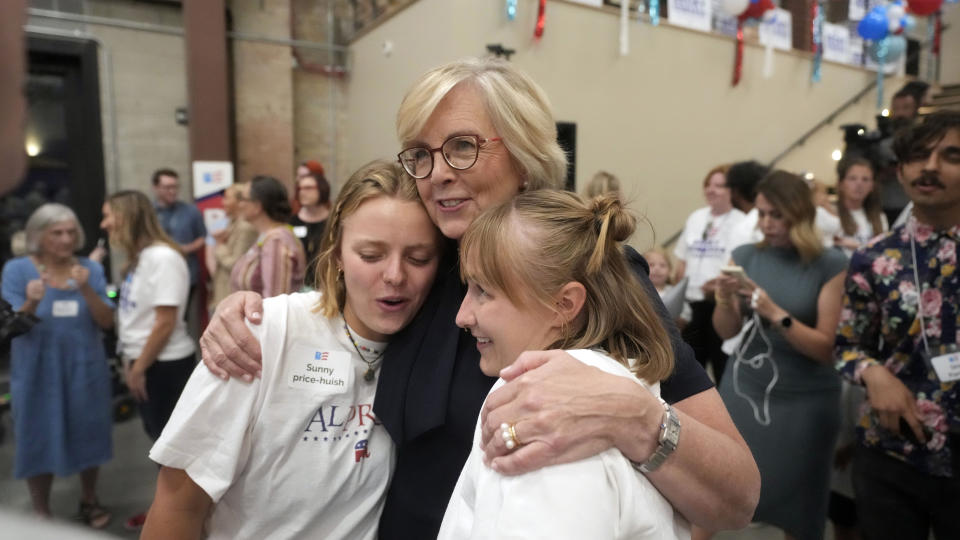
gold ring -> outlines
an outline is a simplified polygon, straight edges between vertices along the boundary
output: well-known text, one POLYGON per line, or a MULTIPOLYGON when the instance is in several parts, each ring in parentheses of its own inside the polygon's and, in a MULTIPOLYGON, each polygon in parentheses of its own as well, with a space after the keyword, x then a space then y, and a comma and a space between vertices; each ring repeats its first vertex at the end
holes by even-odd
POLYGON ((502 423, 500 427, 501 429, 501 435, 508 450, 512 450, 521 445, 516 435, 515 424, 502 423))

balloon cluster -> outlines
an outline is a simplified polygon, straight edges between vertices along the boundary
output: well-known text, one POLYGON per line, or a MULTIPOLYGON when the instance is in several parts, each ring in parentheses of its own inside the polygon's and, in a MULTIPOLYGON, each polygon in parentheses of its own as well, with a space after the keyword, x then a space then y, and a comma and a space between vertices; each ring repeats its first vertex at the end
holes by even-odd
POLYGON ((737 17, 736 51, 732 85, 737 86, 742 76, 744 38, 743 25, 749 19, 764 19, 773 14, 775 6, 771 0, 720 0, 720 9, 726 14, 737 17))
POLYGON ((903 32, 912 30, 916 25, 916 20, 913 15, 907 14, 907 10, 916 15, 928 15, 938 10, 943 0, 906 0, 906 7, 903 0, 896 0, 890 3, 874 6, 859 23, 857 29, 858 33, 862 38, 872 41, 869 51, 871 58, 880 63, 894 62, 900 58, 906 50, 907 44, 903 32))

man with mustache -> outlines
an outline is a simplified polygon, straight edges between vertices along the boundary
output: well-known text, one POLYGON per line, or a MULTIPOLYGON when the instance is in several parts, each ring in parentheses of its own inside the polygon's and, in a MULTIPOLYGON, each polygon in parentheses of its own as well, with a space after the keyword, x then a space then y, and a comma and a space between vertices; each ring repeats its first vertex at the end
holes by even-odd
POLYGON ((894 144, 899 181, 913 204, 913 215, 904 223, 854 253, 846 281, 842 315, 838 327, 835 354, 840 373, 851 382, 865 385, 869 402, 857 427, 859 444, 853 461, 853 480, 859 521, 864 538, 928 539, 931 530, 936 538, 960 538, 960 423, 960 353, 956 352, 960 329, 960 273, 957 268, 957 245, 960 240, 960 111, 943 111, 927 116, 922 123, 899 134, 894 144))

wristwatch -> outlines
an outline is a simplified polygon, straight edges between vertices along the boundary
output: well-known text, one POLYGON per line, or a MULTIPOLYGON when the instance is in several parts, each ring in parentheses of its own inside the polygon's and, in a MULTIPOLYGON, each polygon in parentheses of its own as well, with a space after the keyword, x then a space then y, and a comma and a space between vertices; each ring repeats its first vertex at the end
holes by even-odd
POLYGON ((632 462, 635 469, 645 474, 652 472, 659 468, 667 458, 671 454, 676 450, 679 438, 681 425, 678 416, 671 406, 662 399, 658 398, 664 408, 664 414, 660 426, 660 433, 658 441, 658 447, 650 457, 643 463, 632 462))
POLYGON ((784 317, 778 322, 778 323, 781 328, 785 330, 790 328, 792 324, 792 317, 788 315, 784 317))

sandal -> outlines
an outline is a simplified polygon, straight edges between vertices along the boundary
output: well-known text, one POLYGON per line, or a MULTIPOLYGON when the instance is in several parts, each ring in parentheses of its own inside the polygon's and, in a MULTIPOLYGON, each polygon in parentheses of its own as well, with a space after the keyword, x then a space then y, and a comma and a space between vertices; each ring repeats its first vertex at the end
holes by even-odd
POLYGON ((100 502, 96 499, 89 503, 80 501, 77 519, 94 529, 103 529, 108 525, 112 518, 112 514, 98 503, 100 502))

